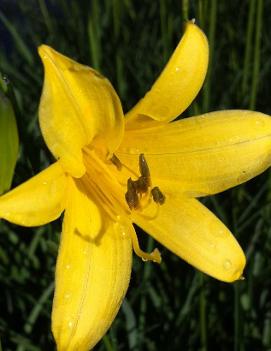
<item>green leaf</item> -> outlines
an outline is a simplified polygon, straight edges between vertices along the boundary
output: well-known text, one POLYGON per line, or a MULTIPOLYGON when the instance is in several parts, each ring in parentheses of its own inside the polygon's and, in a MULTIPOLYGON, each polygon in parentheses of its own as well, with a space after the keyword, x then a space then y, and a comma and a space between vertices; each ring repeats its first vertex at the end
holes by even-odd
POLYGON ((3 93, 4 92, 0 91, 0 194, 10 189, 11 184, 14 173, 18 152, 19 141, 16 120, 11 102, 3 93))

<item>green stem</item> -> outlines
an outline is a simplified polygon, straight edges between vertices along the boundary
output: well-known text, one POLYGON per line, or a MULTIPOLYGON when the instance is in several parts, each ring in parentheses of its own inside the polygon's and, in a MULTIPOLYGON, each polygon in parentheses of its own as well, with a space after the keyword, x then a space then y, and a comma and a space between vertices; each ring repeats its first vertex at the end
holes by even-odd
POLYGON ((211 0, 210 13, 210 18, 208 34, 209 44, 210 53, 209 64, 209 69, 203 93, 203 112, 205 112, 209 111, 210 107, 211 86, 212 70, 212 66, 213 56, 215 44, 215 37, 217 6, 217 1, 215 0, 211 0))
POLYGON ((240 340, 240 302, 239 304, 240 298, 239 287, 237 283, 235 286, 234 284, 234 351, 238 351, 239 350, 240 340))
POLYGON ((207 325, 206 306, 206 300, 205 281, 204 276, 202 273, 198 273, 200 274, 201 285, 200 294, 200 304, 199 308, 200 308, 199 314, 200 312, 200 333, 201 347, 201 351, 207 351, 207 325))
POLYGON ((163 61, 166 62, 168 58, 169 41, 168 32, 168 25, 167 8, 167 4, 165 0, 160 0, 160 17, 161 29, 163 48, 163 61))
POLYGON ((250 0, 249 7, 249 12, 247 25, 246 38, 246 43, 243 70, 242 89, 242 93, 243 97, 244 97, 248 90, 248 84, 250 73, 250 65, 252 50, 252 42, 254 23, 255 6, 256 2, 255 0, 250 0))
POLYGON ((262 20, 263 8, 263 0, 258 0, 257 3, 257 7, 256 28, 255 39, 254 60, 253 68, 252 81, 252 86, 250 98, 250 103, 249 108, 251 109, 255 109, 256 101, 258 90, 259 77, 260 65, 260 58, 261 36, 262 20))
POLYGON ((101 47, 100 24, 100 19, 99 6, 97 0, 93 0, 91 3, 91 13, 88 20, 88 34, 90 50, 91 59, 92 65, 95 69, 100 70, 101 68, 101 47))
POLYGON ((190 20, 189 19, 189 0, 182 0, 182 12, 184 21, 190 20))
POLYGON ((39 4, 42 15, 45 23, 47 27, 48 31, 50 35, 53 35, 54 31, 50 16, 47 7, 46 2, 43 0, 39 0, 39 4))

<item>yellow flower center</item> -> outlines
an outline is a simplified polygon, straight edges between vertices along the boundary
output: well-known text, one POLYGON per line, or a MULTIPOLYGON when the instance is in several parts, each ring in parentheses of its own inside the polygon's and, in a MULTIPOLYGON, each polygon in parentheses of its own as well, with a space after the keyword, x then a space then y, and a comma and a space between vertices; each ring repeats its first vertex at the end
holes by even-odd
MULTIPOLYGON (((151 188, 151 177, 145 157, 141 154, 139 157, 139 169, 140 175, 135 171, 131 170, 126 166, 114 155, 109 160, 104 158, 92 147, 87 147, 83 149, 84 161, 87 170, 85 174, 79 181, 83 188, 85 193, 93 200, 98 207, 102 216, 116 223, 120 223, 131 214, 132 211, 142 211, 153 202, 157 204, 157 210, 154 216, 157 216, 159 206, 165 202, 165 197, 158 187, 151 188), (123 167, 129 170, 130 176, 127 181, 127 185, 121 182, 113 171, 122 172, 123 167)), ((162 259, 157 248, 152 253, 147 253, 140 249, 138 238, 134 231, 130 231, 134 252, 145 261, 151 260, 160 263, 162 259)))

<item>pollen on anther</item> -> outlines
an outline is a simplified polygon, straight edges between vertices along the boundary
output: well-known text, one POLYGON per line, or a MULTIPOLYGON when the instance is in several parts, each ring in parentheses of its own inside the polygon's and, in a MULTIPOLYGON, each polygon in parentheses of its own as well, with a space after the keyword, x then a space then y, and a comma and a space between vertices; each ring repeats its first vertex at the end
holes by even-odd
POLYGON ((155 186, 151 191, 152 196, 155 203, 157 203, 161 205, 164 204, 165 200, 165 196, 161 191, 159 188, 160 187, 155 186))
POLYGON ((122 168, 122 164, 118 157, 114 154, 113 155, 110 160, 111 160, 111 161, 116 167, 119 172, 122 168))

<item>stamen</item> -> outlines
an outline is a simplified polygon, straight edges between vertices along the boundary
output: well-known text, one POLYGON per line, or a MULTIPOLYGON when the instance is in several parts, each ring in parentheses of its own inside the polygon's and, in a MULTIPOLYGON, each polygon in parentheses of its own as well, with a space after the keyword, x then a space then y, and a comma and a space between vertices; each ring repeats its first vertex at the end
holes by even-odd
POLYGON ((121 171, 122 167, 122 163, 121 162, 115 154, 113 154, 113 155, 110 159, 110 160, 116 167, 118 171, 121 171))
POLYGON ((147 164, 147 162, 144 156, 144 154, 140 154, 139 157, 139 166, 140 172, 142 176, 148 178, 146 177, 150 177, 150 173, 149 168, 147 164))
POLYGON ((149 177, 141 176, 140 176, 136 182, 135 180, 135 185, 138 192, 138 193, 143 194, 147 192, 148 190, 149 185, 150 187, 150 179, 149 177))
POLYGON ((153 198, 154 202, 161 205, 164 204, 165 200, 165 196, 161 191, 159 188, 160 187, 155 186, 151 191, 151 194, 153 198))
POLYGON ((136 233, 133 231, 131 231, 131 237, 132 241, 133 249, 137 256, 138 256, 144 261, 152 261, 160 264, 161 262, 161 255, 158 249, 156 247, 151 253, 147 253, 142 250, 141 249, 139 245, 138 239, 136 233))
POLYGON ((139 200, 135 183, 130 177, 127 181, 127 191, 125 194, 125 198, 128 205, 131 210, 133 209, 137 209, 139 206, 139 200))
POLYGON ((165 201, 165 196, 157 186, 156 186, 149 191, 149 189, 151 186, 151 182, 150 171, 146 160, 143 154, 139 154, 139 168, 141 175, 134 181, 130 178, 128 179, 127 184, 127 191, 125 194, 125 198, 130 210, 137 209, 143 209, 147 207, 150 203, 152 198, 157 205, 163 205, 165 201))

